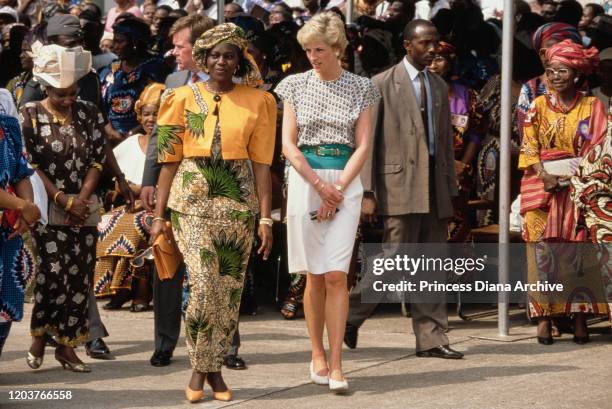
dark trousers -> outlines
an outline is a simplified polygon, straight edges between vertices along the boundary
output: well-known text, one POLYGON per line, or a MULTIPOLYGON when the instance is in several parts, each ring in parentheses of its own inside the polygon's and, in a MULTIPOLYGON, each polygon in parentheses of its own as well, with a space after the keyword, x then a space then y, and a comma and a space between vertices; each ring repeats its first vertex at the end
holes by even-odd
POLYGON ((181 315, 182 285, 185 272, 185 265, 182 264, 173 278, 169 280, 161 281, 155 269, 153 271, 154 328, 155 351, 172 353, 176 346, 179 336, 181 325, 181 315))
MULTIPOLYGON (((95 294, 94 289, 92 284, 89 289, 89 303, 88 308, 89 330, 89 335, 88 342, 98 338, 103 338, 109 335, 101 319, 98 308, 95 294)), ((93 283, 93 270, 90 276, 90 283, 93 283)))

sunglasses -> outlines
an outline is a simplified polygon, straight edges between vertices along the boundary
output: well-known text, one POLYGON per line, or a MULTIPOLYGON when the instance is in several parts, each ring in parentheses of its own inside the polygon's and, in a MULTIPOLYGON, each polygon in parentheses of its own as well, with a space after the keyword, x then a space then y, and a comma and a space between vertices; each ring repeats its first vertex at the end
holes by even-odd
POLYGON ((135 268, 139 268, 143 267, 146 261, 149 260, 153 260, 153 249, 154 248, 150 247, 149 248, 141 250, 134 256, 130 262, 130 265, 135 268))

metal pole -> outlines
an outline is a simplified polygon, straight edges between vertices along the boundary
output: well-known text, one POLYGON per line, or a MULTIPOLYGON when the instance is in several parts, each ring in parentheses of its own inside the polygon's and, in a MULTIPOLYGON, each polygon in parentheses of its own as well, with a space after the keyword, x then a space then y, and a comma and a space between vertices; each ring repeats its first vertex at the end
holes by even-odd
POLYGON ((223 24, 225 21, 224 16, 225 0, 217 0, 217 20, 218 24, 223 24))
POLYGON ((353 20, 353 16, 354 0, 347 0, 346 5, 347 5, 345 18, 346 22, 347 25, 352 24, 353 20))
MULTIPOLYGON (((501 96, 500 162, 499 215, 499 266, 498 279, 500 284, 509 283, 509 227, 510 201, 511 148, 512 116, 512 97, 511 93, 512 81, 514 21, 514 0, 504 0, 502 47, 501 96)), ((509 312, 508 293, 500 292, 498 298, 498 329, 500 337, 509 335, 509 312)))

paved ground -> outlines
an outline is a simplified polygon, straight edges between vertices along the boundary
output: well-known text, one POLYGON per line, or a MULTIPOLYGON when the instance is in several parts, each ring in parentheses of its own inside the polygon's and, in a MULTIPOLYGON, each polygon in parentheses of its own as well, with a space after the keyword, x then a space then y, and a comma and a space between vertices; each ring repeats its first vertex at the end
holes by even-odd
MULTIPOLYGON (((598 334, 591 335, 593 342, 584 346, 575 345, 568 334, 549 347, 538 345, 532 337, 536 328, 525 326, 520 312, 513 315, 512 342, 477 339, 472 336, 495 337, 496 331, 495 317, 485 317, 468 323, 451 316, 449 335, 454 348, 465 353, 466 359, 459 361, 416 358, 410 320, 402 317, 391 305, 364 324, 360 332, 358 349, 345 351, 345 367, 352 392, 347 396, 333 396, 323 387, 312 385, 307 381, 308 341, 304 320, 286 322, 271 308, 263 308, 256 317, 244 317, 240 325, 244 345, 240 352, 250 366, 246 371, 226 371, 226 380, 234 391, 235 401, 222 405, 208 398, 195 407, 206 408, 233 406, 248 408, 471 408, 589 408, 600 409, 612 407, 612 335, 605 333, 606 325, 598 323, 598 334)), ((190 373, 183 338, 179 343, 173 364, 164 368, 152 368, 148 362, 152 349, 152 313, 131 314, 128 310, 101 313, 111 335, 107 341, 117 358, 114 362, 87 359, 82 348, 78 352, 92 367, 93 373, 81 374, 64 371, 54 359, 52 350, 48 348, 42 369, 34 371, 26 366, 25 357, 29 344, 28 328, 30 308, 23 322, 14 326, 0 362, 0 408, 167 408, 194 407, 184 400, 183 390, 190 373), (61 401, 12 401, 8 392, 17 390, 63 390, 72 392, 72 399, 61 401)))

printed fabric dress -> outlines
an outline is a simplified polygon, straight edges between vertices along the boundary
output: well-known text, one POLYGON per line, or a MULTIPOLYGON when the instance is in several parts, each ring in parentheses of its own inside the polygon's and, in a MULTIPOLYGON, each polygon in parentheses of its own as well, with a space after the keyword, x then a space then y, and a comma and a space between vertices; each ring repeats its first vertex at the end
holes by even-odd
MULTIPOLYGON (((171 158, 180 163, 172 184, 168 207, 172 209, 171 216, 173 231, 186 265, 189 276, 189 292, 185 318, 186 340, 188 353, 192 368, 202 372, 216 372, 221 370, 224 355, 229 348, 238 323, 239 309, 245 273, 254 237, 255 215, 258 211, 258 203, 249 159, 223 159, 221 118, 212 111, 203 95, 206 91, 201 83, 189 86, 191 93, 185 96, 186 87, 169 91, 163 96, 158 119, 158 149, 161 163, 171 158), (195 145, 200 142, 205 132, 204 122, 208 118, 216 121, 209 156, 177 156, 178 151, 183 149, 188 134, 195 145), (181 93, 186 108, 182 110, 173 105, 176 93, 181 93)), ((269 148, 273 150, 274 130, 272 126, 269 133, 269 148)), ((241 116, 233 115, 234 125, 242 121, 241 116)), ((231 94, 222 95, 220 106, 224 104, 224 98, 229 98, 231 94)), ((273 110, 273 97, 267 93, 273 110)))
POLYGON ((562 109, 554 93, 537 97, 526 116, 524 127, 524 136, 519 158, 519 169, 525 170, 521 185, 521 213, 524 217, 523 237, 527 243, 528 280, 533 283, 539 280, 564 283, 563 292, 554 294, 534 291, 529 291, 529 312, 532 317, 561 316, 577 312, 607 315, 607 310, 596 255, 586 246, 579 246, 574 243, 586 241, 586 235, 578 229, 574 205, 568 188, 562 188, 552 193, 544 191, 543 182, 528 167, 542 161, 570 158, 583 155, 589 151, 590 143, 596 133, 605 132, 605 111, 600 101, 595 98, 578 93, 575 103, 567 110, 562 109))
POLYGON ((121 61, 115 62, 110 65, 110 69, 105 69, 108 73, 103 77, 102 90, 102 99, 103 109, 107 116, 113 128, 119 132, 126 133, 139 126, 134 108, 135 103, 146 86, 153 82, 157 82, 164 83, 167 71, 163 61, 157 58, 151 58, 142 63, 130 72, 124 72, 121 68, 121 61))
MULTIPOLYGON (((11 227, 16 221, 17 214, 0 208, 0 324, 8 323, 21 320, 23 316, 24 293, 29 277, 32 273, 32 265, 33 261, 24 250, 22 237, 18 236, 8 241, 8 236, 15 230, 11 227)), ((0 190, 11 191, 16 184, 23 179, 30 176, 33 172, 28 166, 25 158, 22 153, 22 140, 18 122, 16 118, 0 115, 0 190)))
MULTIPOLYGON (((31 323, 31 334, 36 337, 48 333, 55 336, 59 344, 75 347, 88 339, 88 297, 95 265, 96 227, 45 226, 39 225, 33 232, 39 253, 34 292, 35 303, 31 323)), ((93 167, 99 167, 105 162, 104 147, 104 118, 94 104, 79 100, 72 107, 72 116, 69 123, 62 125, 38 102, 27 103, 20 111, 21 120, 28 157, 33 167, 41 171, 59 189, 68 194, 78 194, 88 171, 93 167)))

